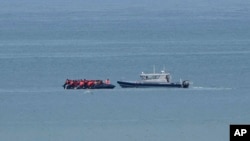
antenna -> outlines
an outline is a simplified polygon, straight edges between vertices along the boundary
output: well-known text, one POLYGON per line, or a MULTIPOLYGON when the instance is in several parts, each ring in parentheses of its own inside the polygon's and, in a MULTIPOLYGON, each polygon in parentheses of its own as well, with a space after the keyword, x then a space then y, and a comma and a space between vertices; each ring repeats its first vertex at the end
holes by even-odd
POLYGON ((155 73, 155 64, 153 67, 153 73, 155 73))

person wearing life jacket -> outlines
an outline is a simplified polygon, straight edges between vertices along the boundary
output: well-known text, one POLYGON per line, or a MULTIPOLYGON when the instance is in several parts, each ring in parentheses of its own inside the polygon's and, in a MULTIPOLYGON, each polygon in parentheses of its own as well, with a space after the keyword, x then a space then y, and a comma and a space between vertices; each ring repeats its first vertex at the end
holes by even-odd
POLYGON ((75 80, 75 85, 74 83, 75 89, 79 87, 80 81, 81 80, 75 80))
POLYGON ((89 80, 87 83, 87 88, 91 88, 94 84, 94 81, 93 80, 89 80))
POLYGON ((78 89, 82 89, 84 86, 84 80, 81 79, 79 82, 79 84, 77 88, 78 89))
POLYGON ((71 87, 75 89, 77 86, 78 85, 76 80, 72 80, 72 84, 71 87))
POLYGON ((63 86, 64 88, 65 90, 66 88, 67 87, 69 83, 69 79, 66 79, 66 80, 63 86))
POLYGON ((105 83, 108 84, 110 84, 110 80, 108 79, 106 79, 105 83))
POLYGON ((69 89, 67 88, 72 88, 73 86, 73 80, 68 80, 68 82, 66 88, 69 89))
POLYGON ((88 83, 89 81, 85 79, 83 79, 84 84, 83 87, 84 88, 86 89, 88 87, 88 83))

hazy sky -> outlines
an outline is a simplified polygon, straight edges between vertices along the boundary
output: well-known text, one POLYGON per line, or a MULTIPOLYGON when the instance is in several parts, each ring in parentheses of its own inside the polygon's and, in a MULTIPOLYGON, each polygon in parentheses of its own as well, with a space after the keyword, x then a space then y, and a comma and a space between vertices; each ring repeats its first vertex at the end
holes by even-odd
POLYGON ((13 11, 54 11, 52 10, 59 11, 66 10, 70 11, 93 10, 110 10, 114 9, 137 8, 143 8, 149 10, 164 10, 168 9, 181 10, 185 10, 190 9, 195 11, 204 10, 211 10, 215 9, 217 10, 238 9, 240 10, 249 9, 250 5, 250 0, 7 0, 9 1, 4 0, 0 0, 0 12, 13 11))

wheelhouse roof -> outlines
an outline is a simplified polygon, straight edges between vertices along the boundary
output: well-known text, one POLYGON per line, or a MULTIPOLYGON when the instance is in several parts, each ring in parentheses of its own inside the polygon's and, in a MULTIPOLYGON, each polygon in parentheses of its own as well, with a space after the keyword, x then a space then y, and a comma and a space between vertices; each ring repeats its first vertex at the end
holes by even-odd
POLYGON ((163 76, 170 75, 170 73, 141 73, 140 76, 163 76))

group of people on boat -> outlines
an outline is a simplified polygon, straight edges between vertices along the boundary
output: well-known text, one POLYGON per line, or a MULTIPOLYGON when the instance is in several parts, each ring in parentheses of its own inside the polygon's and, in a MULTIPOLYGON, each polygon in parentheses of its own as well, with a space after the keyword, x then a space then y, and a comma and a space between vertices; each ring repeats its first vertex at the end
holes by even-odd
POLYGON ((105 82, 102 80, 85 80, 87 79, 74 80, 66 79, 66 80, 63 86, 65 90, 66 89, 91 89, 97 87, 99 87, 105 85, 110 85, 110 80, 108 79, 105 80, 105 82))

